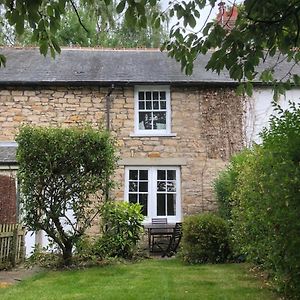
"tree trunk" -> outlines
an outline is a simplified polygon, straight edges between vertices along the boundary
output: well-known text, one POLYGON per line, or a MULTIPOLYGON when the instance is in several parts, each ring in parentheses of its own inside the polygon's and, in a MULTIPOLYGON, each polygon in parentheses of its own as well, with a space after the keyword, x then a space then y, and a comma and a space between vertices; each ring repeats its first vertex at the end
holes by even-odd
POLYGON ((72 249, 73 247, 72 243, 68 242, 69 243, 66 243, 64 248, 63 251, 63 265, 66 266, 70 266, 72 262, 72 249))

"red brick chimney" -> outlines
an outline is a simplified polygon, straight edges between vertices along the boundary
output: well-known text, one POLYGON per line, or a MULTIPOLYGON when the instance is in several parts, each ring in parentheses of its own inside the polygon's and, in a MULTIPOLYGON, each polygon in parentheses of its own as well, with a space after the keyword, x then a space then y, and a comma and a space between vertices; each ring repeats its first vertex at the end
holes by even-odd
POLYGON ((216 19, 219 24, 225 29, 230 31, 231 30, 232 30, 234 26, 238 15, 238 11, 236 6, 234 5, 230 8, 226 9, 225 4, 226 3, 222 1, 218 4, 219 8, 219 12, 216 19))

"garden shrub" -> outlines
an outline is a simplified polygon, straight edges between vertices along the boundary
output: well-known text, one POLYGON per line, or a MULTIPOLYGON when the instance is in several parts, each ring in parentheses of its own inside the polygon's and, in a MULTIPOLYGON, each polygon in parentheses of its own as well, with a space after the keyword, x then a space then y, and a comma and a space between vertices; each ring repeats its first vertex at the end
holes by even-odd
POLYGON ((112 178, 117 159, 114 138, 106 131, 86 126, 63 128, 41 127, 25 125, 21 127, 16 140, 18 144, 17 159, 19 167, 18 172, 18 180, 22 196, 20 199, 23 221, 28 229, 33 231, 44 230, 48 238, 56 244, 63 256, 63 265, 71 264, 75 244, 80 240, 90 226, 92 221, 99 213, 95 198, 101 199, 112 184, 112 178))
POLYGON ((299 299, 300 291, 300 210, 299 192, 300 182, 300 109, 291 104, 290 111, 284 111, 277 107, 278 116, 271 118, 270 128, 263 131, 261 135, 263 141, 261 145, 254 146, 244 158, 243 163, 231 166, 238 175, 233 189, 230 195, 230 200, 232 204, 231 217, 231 237, 236 250, 246 254, 248 260, 260 265, 271 275, 277 288, 284 293, 286 298, 299 299))
POLYGON ((186 217, 183 224, 183 236, 181 254, 182 259, 186 262, 191 263, 219 263, 224 262, 228 258, 229 252, 228 233, 226 221, 218 216, 211 213, 205 213, 186 217))
POLYGON ((238 170, 243 167, 243 164, 246 160, 249 154, 249 150, 245 149, 245 150, 236 155, 232 158, 228 167, 223 171, 219 175, 214 182, 214 189, 218 205, 218 211, 220 216, 224 219, 229 221, 231 220, 232 208, 234 203, 233 194, 236 188, 238 176, 239 175, 238 170))
POLYGON ((103 234, 95 244, 95 254, 100 257, 109 257, 132 258, 133 256, 142 231, 142 222, 144 218, 141 212, 141 205, 125 202, 106 202, 101 209, 101 214, 103 222, 103 234))

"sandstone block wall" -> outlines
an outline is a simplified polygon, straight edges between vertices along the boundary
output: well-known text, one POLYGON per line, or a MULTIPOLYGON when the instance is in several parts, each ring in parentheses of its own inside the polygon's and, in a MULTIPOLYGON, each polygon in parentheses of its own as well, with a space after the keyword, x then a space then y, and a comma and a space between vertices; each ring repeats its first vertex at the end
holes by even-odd
MULTIPOLYGON (((231 88, 210 87, 171 87, 172 132, 177 136, 167 137, 134 137, 130 134, 134 132, 134 87, 116 87, 111 96, 110 123, 111 129, 117 140, 119 154, 120 158, 149 158, 153 157, 168 158, 182 158, 186 159, 186 164, 181 166, 181 175, 182 207, 183 215, 198 212, 217 209, 212 190, 212 183, 219 171, 223 169, 231 155, 242 147, 243 141, 243 130, 242 126, 243 112, 241 100, 231 88)), ((106 97, 109 87, 56 87, 38 87, 32 88, 12 87, 0 90, 0 141, 13 141, 20 125, 25 124, 60 126, 71 126, 89 122, 96 128, 100 126, 105 127, 106 121, 106 97)), ((119 185, 114 192, 115 197, 120 200, 124 198, 124 165, 117 169, 115 178, 119 185)))

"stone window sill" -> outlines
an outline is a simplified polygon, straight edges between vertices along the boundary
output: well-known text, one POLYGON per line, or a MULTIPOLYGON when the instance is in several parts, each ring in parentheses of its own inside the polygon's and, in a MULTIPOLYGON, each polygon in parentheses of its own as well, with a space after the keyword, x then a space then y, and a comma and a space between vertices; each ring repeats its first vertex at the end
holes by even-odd
POLYGON ((177 135, 176 133, 172 133, 156 134, 151 133, 147 134, 142 134, 130 133, 129 137, 176 137, 177 135))

